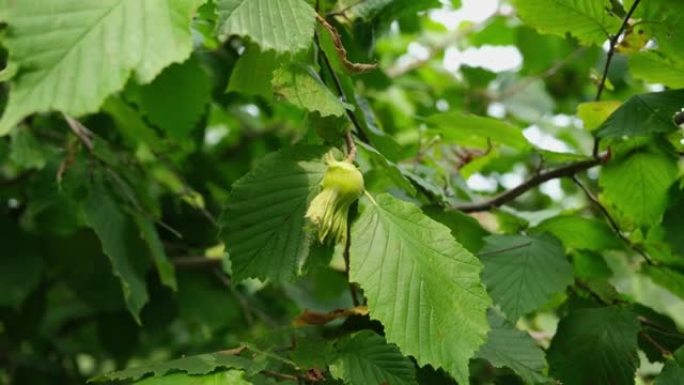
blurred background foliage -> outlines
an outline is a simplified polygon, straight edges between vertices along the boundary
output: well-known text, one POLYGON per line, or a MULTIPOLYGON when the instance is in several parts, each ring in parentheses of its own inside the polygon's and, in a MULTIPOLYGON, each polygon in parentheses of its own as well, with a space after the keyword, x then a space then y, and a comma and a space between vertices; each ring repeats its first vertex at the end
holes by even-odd
MULTIPOLYGON (((268 153, 298 142, 342 146, 349 124, 337 100, 334 79, 319 61, 316 49, 325 49, 361 125, 358 160, 370 193, 387 192, 420 205, 426 214, 449 227, 457 240, 473 253, 486 250, 490 234, 552 233, 572 260, 574 277, 583 283, 554 295, 539 311, 524 314, 517 327, 530 332, 535 344, 547 349, 561 318, 572 309, 591 309, 597 303, 633 303, 638 314, 653 314, 667 326, 655 349, 646 342, 638 364, 638 383, 650 384, 663 367, 663 351, 674 352, 684 341, 684 240, 683 203, 680 154, 683 148, 681 129, 623 141, 603 141, 600 150, 617 159, 647 147, 645 165, 670 182, 646 187, 654 196, 642 198, 655 208, 628 209, 643 202, 619 202, 625 191, 638 187, 627 181, 634 169, 607 165, 600 182, 598 169, 591 169, 575 183, 569 178, 552 179, 502 207, 468 214, 444 210, 515 187, 540 170, 591 158, 595 131, 613 110, 634 95, 684 86, 681 35, 671 36, 672 47, 639 40, 638 24, 621 41, 607 73, 602 103, 584 105, 595 100, 606 60, 607 39, 581 41, 568 34, 542 34, 520 18, 508 0, 399 0, 387 1, 325 0, 308 2, 338 30, 351 63, 377 63, 379 69, 359 74, 345 75, 325 28, 316 27, 320 44, 286 57, 292 67, 279 67, 286 60, 242 37, 218 35, 217 3, 206 1, 192 18, 192 54, 186 61, 168 66, 148 84, 131 78, 123 90, 108 97, 99 111, 72 122, 55 112, 29 115, 0 140, 0 232, 3 245, 0 260, 0 384, 82 384, 92 376, 174 358, 229 349, 249 341, 254 351, 271 350, 302 368, 322 368, 320 340, 363 329, 383 330, 361 313, 322 327, 293 327, 293 321, 306 310, 320 313, 352 306, 340 248, 320 252, 333 254, 331 263, 310 266, 307 275, 292 282, 230 281, 231 264, 221 235, 222 212, 233 184, 268 153), (608 207, 627 240, 616 236, 593 201, 594 197, 608 207), (291 94, 313 81, 326 83, 334 94, 291 94), (643 258, 625 245, 636 246, 659 264, 659 268, 643 267, 643 258), (292 334, 301 342, 291 350, 292 334), (598 195, 588 199, 583 186, 598 195)), ((471 384, 511 384, 539 382, 535 377, 480 359, 471 360, 471 384)), ((454 384, 443 371, 425 367, 416 372, 419 384, 454 384)), ((605 1, 615 7, 615 32, 631 1, 605 1)), ((6 81, 0 88, 0 106, 6 106, 10 87, 6 81)), ((254 384, 293 380, 271 376, 255 377, 254 384)), ((337 383, 330 375, 319 381, 309 371, 306 382, 337 383)), ((639 18, 646 18, 654 1, 644 0, 639 18)), ((679 93, 668 104, 667 109, 684 107, 679 93)), ((224 377, 215 383, 241 384, 244 379, 224 377)), ((338 349, 357 349, 351 339, 338 349)), ((7 50, 1 51, 0 59, 7 64, 7 50)), ((339 376, 346 368, 330 369, 339 376)))

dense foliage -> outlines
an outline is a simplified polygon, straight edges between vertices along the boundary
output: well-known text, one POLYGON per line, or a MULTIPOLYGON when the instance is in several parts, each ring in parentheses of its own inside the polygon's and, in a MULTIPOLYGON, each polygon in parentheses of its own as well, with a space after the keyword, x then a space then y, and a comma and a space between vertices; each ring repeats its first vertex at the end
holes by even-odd
POLYGON ((493 1, 369 0, 1 0, 0 153, 0 383, 21 385, 102 383, 171 384, 339 384, 362 385, 458 384, 679 385, 684 380, 684 134, 684 2, 677 0, 507 0, 493 1))

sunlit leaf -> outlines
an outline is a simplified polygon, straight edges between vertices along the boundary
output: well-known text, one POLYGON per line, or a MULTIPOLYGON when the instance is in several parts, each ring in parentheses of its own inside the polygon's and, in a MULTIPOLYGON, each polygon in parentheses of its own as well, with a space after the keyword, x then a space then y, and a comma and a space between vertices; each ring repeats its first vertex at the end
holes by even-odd
POLYGON ((350 279, 360 284, 367 298, 371 317, 384 323, 387 341, 397 344, 403 353, 414 356, 420 365, 430 364, 447 369, 459 381, 465 381, 468 376, 468 361, 483 342, 488 328, 485 314, 489 301, 479 277, 481 266, 478 260, 455 241, 447 228, 426 216, 415 206, 387 195, 380 195, 373 201, 365 201, 361 217, 352 228, 352 237, 350 279), (435 345, 434 341, 451 341, 435 345))

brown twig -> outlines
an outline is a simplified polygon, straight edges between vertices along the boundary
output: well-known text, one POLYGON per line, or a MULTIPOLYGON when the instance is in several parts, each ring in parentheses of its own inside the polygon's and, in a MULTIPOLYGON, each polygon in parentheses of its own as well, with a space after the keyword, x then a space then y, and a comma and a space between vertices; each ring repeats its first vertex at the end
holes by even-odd
POLYGON ((647 333, 644 331, 642 331, 638 334, 643 338, 650 343, 660 352, 662 356, 666 357, 670 357, 672 356, 672 352, 658 343, 656 340, 647 333))
POLYGON ((324 18, 317 13, 316 14, 316 19, 328 32, 332 38, 333 44, 338 55, 346 70, 351 73, 362 73, 377 69, 377 63, 370 64, 362 63, 357 63, 351 62, 348 58, 348 54, 342 42, 339 32, 324 18))
POLYGON ((171 261, 176 268, 185 269, 203 269, 207 268, 211 269, 220 267, 222 263, 222 260, 217 258, 210 258, 203 256, 186 256, 184 257, 180 257, 172 258, 171 261))
POLYGON ((357 151, 356 145, 355 145, 353 136, 351 131, 348 130, 345 134, 345 139, 348 152, 346 157, 347 161, 352 162, 356 159, 357 151))
POLYGON ((579 187, 590 201, 596 206, 606 219, 613 231, 626 246, 640 255, 649 264, 653 265, 653 262, 645 252, 635 245, 623 234, 618 224, 607 209, 583 183, 574 175, 572 177, 573 182, 579 187))
MULTIPOLYGON (((628 26, 629 20, 635 11, 641 0, 635 0, 631 7, 625 16, 619 29, 616 34, 610 37, 609 42, 609 48, 607 53, 606 60, 601 79, 598 85, 595 101, 600 101, 607 79, 610 66, 620 37, 628 26)), ((592 152, 594 156, 598 155, 600 142, 600 138, 596 137, 594 141, 593 151, 592 152)))
MULTIPOLYGON (((349 102, 344 92, 341 82, 334 69, 326 53, 320 46, 320 41, 318 35, 314 33, 314 41, 318 49, 319 56, 333 81, 333 84, 340 100, 344 103, 348 104, 349 102)), ((356 130, 357 134, 362 141, 367 142, 362 126, 355 114, 352 110, 345 108, 345 112, 348 118, 356 130)))
POLYGON ((77 120, 73 118, 66 114, 62 114, 71 129, 74 133, 86 147, 92 153, 94 146, 93 142, 94 134, 90 130, 77 120))
POLYGON ((453 206, 452 209, 459 210, 466 213, 484 211, 498 207, 512 201, 526 192, 548 181, 553 179, 572 176, 579 172, 587 170, 605 162, 607 157, 598 157, 590 159, 576 162, 550 170, 540 172, 514 188, 503 192, 491 198, 481 202, 466 203, 453 206))

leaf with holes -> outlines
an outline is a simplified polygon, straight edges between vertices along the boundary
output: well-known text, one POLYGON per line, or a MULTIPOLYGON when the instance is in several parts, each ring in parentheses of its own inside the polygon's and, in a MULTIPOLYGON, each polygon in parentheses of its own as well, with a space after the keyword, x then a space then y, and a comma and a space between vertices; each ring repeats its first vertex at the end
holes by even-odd
POLYGON ((280 96, 289 102, 301 108, 320 113, 321 116, 342 116, 345 112, 343 104, 325 85, 312 70, 302 65, 296 64, 291 64, 276 70, 273 75, 272 84, 274 93, 280 96))
POLYGON ((668 133, 676 130, 677 126, 673 120, 673 115, 684 106, 684 90, 668 90, 668 91, 649 93, 632 96, 605 121, 597 130, 597 136, 604 138, 621 139, 625 137, 668 133))
POLYGON ((218 0, 217 9, 220 20, 219 33, 225 37, 235 35, 246 37, 258 44, 263 51, 274 50, 280 53, 290 51, 296 51, 308 48, 312 44, 315 24, 315 11, 305 0, 218 0))
POLYGON ((360 284, 367 298, 371 317, 380 321, 384 325, 387 340, 398 345, 403 353, 413 355, 420 365, 430 364, 448 370, 460 382, 468 382, 468 361, 483 342, 487 331, 486 310, 490 302, 479 278, 481 264, 477 259, 454 240, 448 228, 428 217, 415 205, 398 200, 387 194, 381 194, 372 202, 364 201, 361 216, 353 226, 350 269, 350 279, 360 284))

